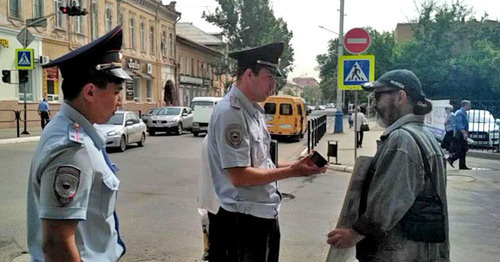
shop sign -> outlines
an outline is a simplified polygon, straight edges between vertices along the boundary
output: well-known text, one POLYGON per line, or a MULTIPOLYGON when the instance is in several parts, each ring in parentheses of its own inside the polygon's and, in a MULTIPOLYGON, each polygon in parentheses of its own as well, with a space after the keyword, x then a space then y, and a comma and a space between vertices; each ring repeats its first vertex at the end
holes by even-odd
POLYGON ((0 46, 6 48, 10 47, 9 46, 9 41, 8 39, 0 38, 0 46))
POLYGON ((203 85, 203 79, 194 77, 186 76, 180 76, 180 81, 181 83, 185 83, 199 85, 203 85))
POLYGON ((133 69, 139 70, 140 68, 140 62, 138 60, 130 59, 129 59, 127 64, 128 68, 133 69))

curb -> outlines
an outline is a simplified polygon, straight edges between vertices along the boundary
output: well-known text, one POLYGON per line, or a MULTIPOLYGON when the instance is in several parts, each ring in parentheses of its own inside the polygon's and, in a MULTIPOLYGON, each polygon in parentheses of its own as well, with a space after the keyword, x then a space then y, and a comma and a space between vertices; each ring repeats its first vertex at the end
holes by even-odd
POLYGON ((30 137, 17 138, 5 139, 0 139, 0 145, 5 144, 14 144, 31 142, 35 142, 39 141, 40 137, 41 136, 34 136, 30 137))
POLYGON ((329 168, 330 170, 344 172, 352 173, 353 171, 353 167, 349 166, 339 165, 330 165, 329 168))

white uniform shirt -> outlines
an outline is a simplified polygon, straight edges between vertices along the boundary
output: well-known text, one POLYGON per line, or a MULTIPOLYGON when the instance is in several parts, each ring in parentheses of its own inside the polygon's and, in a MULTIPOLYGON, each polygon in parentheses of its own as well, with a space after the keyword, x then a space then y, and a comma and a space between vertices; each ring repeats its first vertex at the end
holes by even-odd
POLYGON ((263 218, 274 218, 278 216, 281 200, 281 196, 278 190, 277 182, 270 183, 262 186, 247 186, 235 187, 228 178, 228 169, 238 167, 252 167, 266 169, 272 169, 276 168, 270 157, 269 153, 271 138, 268 132, 263 108, 257 103, 250 101, 234 84, 231 90, 215 107, 211 117, 208 134, 208 154, 212 178, 216 195, 221 207, 228 211, 247 214, 263 218))
POLYGON ((27 220, 28 246, 32 261, 44 261, 44 256, 42 250, 42 219, 56 219, 79 220, 75 237, 80 256, 83 261, 117 261, 124 251, 124 246, 117 229, 117 219, 114 214, 116 197, 119 181, 114 172, 118 169, 112 170, 107 164, 103 154, 105 139, 85 117, 72 107, 67 104, 63 103, 60 111, 44 130, 32 160, 28 190, 27 220), (74 127, 75 123, 79 124, 78 133, 74 127))

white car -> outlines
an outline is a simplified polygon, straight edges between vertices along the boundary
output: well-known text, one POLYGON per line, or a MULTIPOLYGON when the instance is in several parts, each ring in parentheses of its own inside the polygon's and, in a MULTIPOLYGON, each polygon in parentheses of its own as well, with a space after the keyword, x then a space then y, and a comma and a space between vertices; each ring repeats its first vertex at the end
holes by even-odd
POLYGON ((97 128, 102 131, 105 136, 106 140, 106 147, 116 147, 122 152, 126 150, 127 145, 134 143, 137 143, 140 147, 144 146, 146 138, 146 126, 142 120, 132 111, 117 111, 110 119, 107 123, 103 124, 96 125, 97 128))
POLYGON ((475 142, 471 144, 473 146, 490 147, 495 148, 499 146, 500 124, 500 120, 498 119, 496 120, 490 112, 486 110, 480 110, 474 109, 467 112, 469 123, 469 137, 475 142))
POLYGON ((187 107, 163 107, 152 116, 149 120, 147 124, 147 128, 149 135, 154 136, 158 132, 174 132, 178 135, 182 134, 183 130, 188 130, 192 128, 193 118, 193 114, 191 108, 187 107))

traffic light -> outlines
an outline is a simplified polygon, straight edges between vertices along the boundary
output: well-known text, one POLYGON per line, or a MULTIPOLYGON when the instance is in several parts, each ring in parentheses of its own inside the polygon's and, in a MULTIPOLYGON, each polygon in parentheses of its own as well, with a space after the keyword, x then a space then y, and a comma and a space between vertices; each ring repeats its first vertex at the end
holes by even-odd
POLYGON ((83 9, 79 6, 74 5, 72 6, 62 6, 59 8, 60 10, 63 14, 67 14, 69 16, 84 16, 88 13, 86 9, 84 7, 83 9))
POLYGON ((27 83, 28 81, 28 71, 26 70, 19 70, 19 83, 27 83))
POLYGON ((2 70, 2 81, 5 83, 10 83, 11 81, 11 71, 9 70, 2 70))

